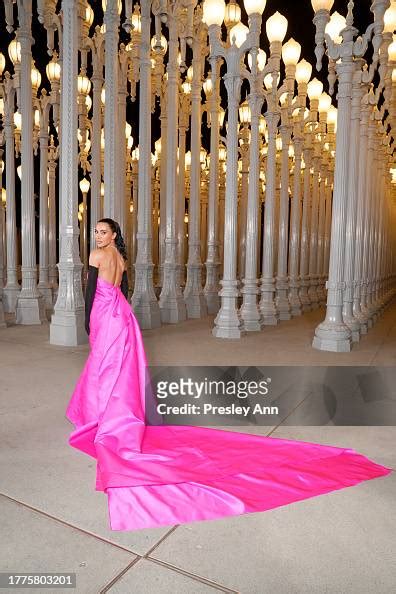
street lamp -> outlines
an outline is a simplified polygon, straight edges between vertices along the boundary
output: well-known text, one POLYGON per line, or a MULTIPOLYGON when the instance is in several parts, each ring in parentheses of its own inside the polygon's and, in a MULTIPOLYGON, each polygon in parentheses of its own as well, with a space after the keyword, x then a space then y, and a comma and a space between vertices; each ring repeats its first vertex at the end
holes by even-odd
POLYGON ((220 281, 222 288, 219 294, 221 298, 221 307, 215 319, 215 325, 212 331, 212 335, 223 338, 238 338, 244 333, 236 303, 238 295, 236 273, 237 239, 236 235, 237 223, 238 169, 238 111, 242 81, 241 72, 241 61, 247 51, 251 51, 255 61, 259 46, 259 42, 262 16, 267 0, 245 0, 244 5, 249 18, 249 28, 238 24, 234 25, 230 31, 230 46, 225 45, 221 39, 221 25, 225 16, 225 5, 224 0, 205 0, 203 7, 203 19, 209 27, 210 56, 223 58, 226 64, 227 71, 224 78, 227 91, 228 109, 227 152, 225 209, 224 244, 229 247, 224 253, 224 260, 223 279, 220 281))
MULTIPOLYGON (((343 320, 343 297, 346 286, 344 278, 348 197, 348 169, 352 142, 352 150, 356 151, 356 147, 351 136, 352 84, 357 69, 362 67, 360 59, 366 52, 370 41, 372 41, 373 49, 372 63, 368 72, 362 74, 364 79, 372 77, 378 63, 380 46, 382 41, 383 19, 389 0, 374 0, 371 7, 374 17, 374 21, 363 35, 357 37, 358 31, 353 25, 353 14, 354 2, 350 0, 344 27, 340 30, 341 20, 331 22, 330 11, 333 2, 319 2, 311 0, 315 12, 314 21, 316 28, 315 40, 316 44, 315 53, 317 60, 317 70, 321 69, 323 56, 326 48, 330 60, 334 63, 338 79, 338 123, 336 139, 336 146, 331 237, 326 318, 316 329, 313 344, 314 348, 339 352, 350 351, 352 334, 350 329, 343 320)), ((352 237, 347 241, 354 241, 352 237)))

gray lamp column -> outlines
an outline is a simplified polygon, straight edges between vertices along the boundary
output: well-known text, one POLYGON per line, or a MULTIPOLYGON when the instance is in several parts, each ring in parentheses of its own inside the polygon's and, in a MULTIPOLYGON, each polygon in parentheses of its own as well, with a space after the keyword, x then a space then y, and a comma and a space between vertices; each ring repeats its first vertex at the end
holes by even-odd
POLYGON ((141 24, 140 73, 139 131, 139 163, 137 204, 135 193, 134 198, 134 216, 136 216, 136 205, 137 207, 137 231, 136 235, 137 247, 137 252, 135 264, 135 282, 131 303, 142 328, 155 328, 161 325, 159 308, 153 285, 152 236, 152 207, 151 146, 151 71, 150 48, 150 2, 142 3, 141 24))
POLYGON ((21 83, 20 104, 19 108, 23 123, 21 131, 21 165, 23 173, 21 183, 22 259, 22 287, 16 303, 16 323, 25 325, 40 324, 46 319, 44 299, 40 294, 37 287, 36 249, 35 238, 34 178, 33 159, 33 139, 32 135, 33 123, 31 72, 32 59, 31 46, 33 41, 31 32, 32 10, 32 0, 21 0, 18 4, 19 31, 18 36, 21 46, 21 83))
POLYGON ((78 14, 74 0, 62 0, 63 20, 63 40, 61 124, 62 133, 60 154, 61 168, 60 223, 60 260, 58 265, 59 273, 59 288, 50 327, 50 343, 67 346, 73 346, 86 343, 88 338, 84 328, 84 304, 81 282, 82 264, 79 257, 78 240, 79 233, 77 223, 78 201, 78 156, 77 133, 77 77, 78 55, 78 14))

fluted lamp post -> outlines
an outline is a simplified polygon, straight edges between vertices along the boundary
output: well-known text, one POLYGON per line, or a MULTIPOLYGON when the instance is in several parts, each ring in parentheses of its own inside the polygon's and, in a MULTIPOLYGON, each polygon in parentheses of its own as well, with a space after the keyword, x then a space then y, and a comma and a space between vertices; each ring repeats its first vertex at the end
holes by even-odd
POLYGON ((222 57, 225 61, 227 69, 224 79, 227 91, 228 107, 227 153, 226 172, 224 243, 224 257, 223 278, 220 282, 222 288, 219 293, 221 300, 221 307, 215 319, 215 324, 212 333, 215 337, 226 338, 239 338, 244 332, 239 312, 237 306, 237 298, 239 293, 236 275, 237 251, 237 207, 238 185, 238 111, 242 81, 241 74, 241 60, 247 51, 251 50, 255 56, 258 51, 262 16, 267 0, 244 0, 244 6, 249 18, 249 29, 241 23, 236 24, 229 32, 230 44, 228 48, 221 40, 221 26, 225 16, 225 0, 205 0, 203 7, 203 20, 207 23, 209 30, 210 52, 211 56, 222 57))
POLYGON ((346 232, 346 218, 348 203, 348 161, 351 138, 351 108, 352 84, 357 58, 361 58, 366 52, 374 29, 372 64, 370 70, 375 69, 378 62, 379 50, 381 35, 377 32, 383 28, 383 14, 388 3, 384 0, 374 0, 371 9, 374 14, 374 22, 362 36, 356 38, 358 31, 353 25, 353 12, 354 4, 352 0, 348 4, 348 11, 344 27, 339 33, 341 40, 340 44, 325 31, 326 26, 330 19, 330 11, 334 0, 312 0, 312 5, 315 12, 314 21, 316 28, 315 40, 316 44, 315 54, 317 59, 317 69, 321 70, 322 60, 326 47, 330 60, 335 64, 335 69, 338 76, 338 123, 337 127, 331 236, 329 274, 327 284, 328 293, 327 300, 326 319, 316 328, 312 346, 318 349, 339 352, 350 351, 352 334, 350 329, 343 320, 343 293, 345 289, 344 272, 346 232))
MULTIPOLYGON (((87 280, 88 261, 87 230, 87 195, 90 188, 90 184, 89 180, 84 177, 80 182, 79 185, 83 198, 82 221, 82 227, 80 224, 80 254, 81 260, 83 264, 83 288, 85 288, 87 280)), ((93 249, 93 246, 90 247, 93 249)))

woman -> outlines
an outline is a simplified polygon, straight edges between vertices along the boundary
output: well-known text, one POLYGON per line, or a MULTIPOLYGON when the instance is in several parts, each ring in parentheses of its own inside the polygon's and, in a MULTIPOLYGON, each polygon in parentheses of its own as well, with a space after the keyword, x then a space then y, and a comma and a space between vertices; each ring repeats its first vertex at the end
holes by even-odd
POLYGON ((125 247, 118 224, 111 219, 101 219, 96 226, 95 233, 98 248, 90 254, 88 283, 86 297, 86 324, 91 350, 67 409, 67 418, 76 426, 69 439, 69 444, 97 459, 96 490, 105 491, 108 497, 110 528, 114 530, 130 530, 202 520, 262 511, 359 483, 363 481, 388 474, 392 471, 349 449, 202 427, 160 425, 155 415, 146 358, 139 326, 127 300, 128 283, 125 267, 125 247))

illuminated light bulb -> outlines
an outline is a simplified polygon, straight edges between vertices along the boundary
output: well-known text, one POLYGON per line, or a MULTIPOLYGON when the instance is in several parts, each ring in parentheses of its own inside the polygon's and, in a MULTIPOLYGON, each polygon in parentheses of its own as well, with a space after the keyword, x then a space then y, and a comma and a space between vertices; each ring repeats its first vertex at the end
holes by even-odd
POLYGON ((334 3, 334 0, 311 0, 312 6, 315 13, 320 10, 326 10, 330 11, 334 3))
POLYGON ((266 23, 266 32, 268 39, 270 43, 277 42, 283 42, 285 36, 287 31, 288 22, 286 18, 277 11, 277 12, 268 19, 266 23))
POLYGON ((190 66, 187 70, 186 76, 187 80, 187 81, 191 83, 193 79, 193 66, 190 66))
POLYGON ((132 152, 132 160, 134 161, 138 161, 139 159, 139 148, 135 148, 132 152))
POLYGON ((151 47, 153 51, 155 50, 159 51, 164 54, 166 53, 168 45, 167 41, 164 35, 161 35, 159 44, 158 45, 158 40, 156 35, 154 35, 151 40, 151 47))
POLYGON ((331 103, 331 98, 327 93, 323 92, 320 96, 319 98, 319 102, 318 109, 319 113, 325 113, 330 109, 331 103))
POLYGON ((90 187, 90 183, 89 180, 84 177, 80 182, 79 184, 81 192, 84 194, 88 193, 90 187))
POLYGON ((87 108, 87 112, 89 112, 91 110, 92 106, 92 100, 90 96, 88 94, 85 99, 85 103, 87 108))
POLYGON ((215 25, 221 26, 225 16, 225 12, 226 8, 224 0, 205 0, 203 6, 203 15, 202 19, 208 26, 215 25))
POLYGON ((280 96, 279 100, 282 106, 284 106, 286 103, 287 98, 289 93, 285 92, 280 96))
POLYGON ((130 136, 131 136, 132 129, 131 125, 127 122, 126 121, 125 128, 125 133, 126 139, 130 136))
POLYGON ((17 174, 20 180, 22 180, 22 167, 20 164, 17 168, 17 174))
POLYGON ((243 124, 249 124, 251 121, 251 110, 246 100, 245 102, 240 105, 239 110, 239 114, 240 122, 243 124))
POLYGON ((390 5, 384 14, 384 32, 387 33, 392 33, 395 31, 396 27, 396 2, 392 1, 390 5))
POLYGON ((15 112, 14 115, 14 123, 17 131, 19 132, 21 131, 22 123, 22 117, 20 113, 19 112, 15 112))
POLYGON ((396 36, 394 36, 394 38, 391 44, 389 45, 388 50, 388 55, 389 61, 394 62, 396 61, 396 36))
POLYGON ((105 105, 105 87, 103 86, 101 93, 101 101, 102 105, 105 105))
POLYGON ((131 17, 131 21, 133 28, 133 32, 134 34, 139 33, 141 33, 141 15, 137 13, 133 13, 131 17))
POLYGON ((235 26, 234 25, 230 31, 230 40, 233 45, 234 42, 237 47, 241 47, 245 41, 249 32, 249 29, 243 23, 239 22, 235 26))
POLYGON ((219 156, 219 161, 224 163, 226 160, 226 149, 224 145, 220 145, 218 150, 219 156))
POLYGON ((191 151, 187 151, 185 154, 185 169, 189 169, 191 165, 191 151))
POLYGON ((53 59, 47 64, 46 69, 46 73, 49 80, 52 83, 60 80, 61 74, 61 67, 59 63, 53 59))
POLYGON ((208 97, 212 92, 213 88, 213 84, 211 78, 206 78, 203 84, 203 89, 206 97, 208 97))
POLYGON ((41 76, 40 72, 36 69, 33 62, 32 68, 31 71, 31 82, 33 90, 37 92, 40 86, 41 82, 41 76))
POLYGON ((323 91, 323 83, 316 78, 315 78, 307 84, 307 93, 310 100, 319 100, 320 95, 323 91))
POLYGON ((346 19, 336 11, 331 15, 330 20, 327 24, 325 28, 325 33, 327 33, 333 41, 333 42, 338 44, 342 43, 342 38, 340 34, 342 30, 346 27, 346 19))
POLYGON ((21 47, 20 42, 15 39, 13 39, 10 43, 8 47, 8 50, 9 56, 14 66, 20 64, 21 62, 21 47))
POLYGON ((231 0, 226 6, 225 11, 224 22, 227 28, 228 29, 240 22, 241 18, 241 9, 235 0, 231 0))
POLYGON ((85 14, 85 21, 89 27, 92 25, 94 18, 94 12, 92 8, 89 4, 87 4, 85 14))
POLYGON ((225 115, 225 111, 224 109, 220 107, 219 110, 219 127, 222 128, 224 123, 225 115))
POLYGON ((296 68, 296 75, 295 73, 296 79, 298 84, 305 83, 306 85, 309 81, 311 77, 312 73, 312 66, 309 62, 304 59, 301 60, 301 61, 297 63, 296 68))
MULTIPOLYGON (((268 73, 264 78, 264 84, 267 90, 271 90, 272 89, 272 85, 273 79, 272 73, 268 73)), ((278 86, 280 79, 280 74, 278 74, 277 79, 277 86, 278 86)))
POLYGON ((253 14, 258 14, 262 15, 264 11, 266 4, 266 0, 244 0, 244 5, 247 15, 249 16, 253 14))
POLYGON ((5 63, 6 63, 4 55, 0 52, 0 76, 2 76, 5 67, 5 63))
POLYGON ((38 129, 40 126, 40 114, 38 109, 34 110, 34 124, 38 129))
POLYGON ((87 95, 90 93, 91 87, 91 83, 89 79, 89 78, 84 75, 79 75, 78 78, 78 92, 83 95, 87 95))
POLYGON ((1 200, 4 205, 6 204, 6 190, 7 189, 3 188, 1 190, 1 200))
MULTIPOLYGON (((264 50, 260 49, 259 48, 257 55, 257 68, 261 73, 264 69, 266 62, 266 54, 264 50)), ((248 56, 248 61, 249 69, 252 70, 252 68, 253 62, 251 53, 249 53, 248 56)))
POLYGON ((282 50, 282 59, 285 65, 285 66, 292 65, 296 66, 300 58, 301 52, 301 45, 292 38, 288 42, 283 45, 282 50))
POLYGON ((331 105, 327 113, 327 123, 335 126, 337 121, 337 109, 335 106, 331 105))

